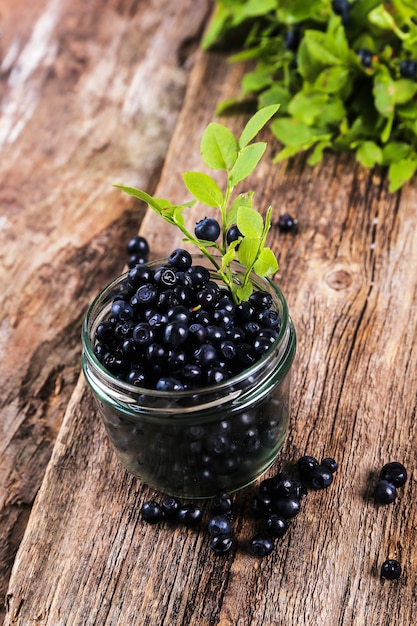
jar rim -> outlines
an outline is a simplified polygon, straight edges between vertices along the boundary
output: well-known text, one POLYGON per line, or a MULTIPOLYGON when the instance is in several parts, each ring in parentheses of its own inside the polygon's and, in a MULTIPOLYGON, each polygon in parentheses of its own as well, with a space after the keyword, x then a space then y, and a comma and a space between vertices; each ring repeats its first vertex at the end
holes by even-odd
MULTIPOLYGON (((150 398, 154 397, 160 399, 172 397, 172 391, 162 391, 146 387, 137 386, 120 379, 111 374, 100 362, 94 352, 94 339, 93 334, 94 326, 103 308, 104 303, 110 304, 112 300, 111 295, 115 293, 115 289, 127 278, 130 271, 126 271, 114 279, 98 292, 88 308, 83 321, 81 334, 83 353, 83 358, 98 371, 102 379, 122 394, 133 395, 145 395, 150 398)), ((197 393, 201 396, 209 395, 216 391, 217 393, 233 385, 237 385, 263 368, 265 364, 273 353, 279 348, 280 355, 285 354, 289 338, 289 326, 291 322, 287 303, 281 290, 269 277, 262 277, 253 273, 252 281, 259 290, 267 289, 274 294, 279 305, 279 311, 281 318, 281 326, 277 337, 269 349, 254 363, 243 371, 224 381, 214 384, 175 392, 176 398, 186 398, 197 393)), ((167 262, 167 258, 161 258, 145 264, 150 267, 156 267, 167 262)), ((220 280, 215 268, 210 264, 208 268, 212 279, 220 280)), ((232 262, 232 267, 244 274, 244 268, 237 262, 232 262)), ((193 254, 193 260, 207 261, 206 256, 193 254)))

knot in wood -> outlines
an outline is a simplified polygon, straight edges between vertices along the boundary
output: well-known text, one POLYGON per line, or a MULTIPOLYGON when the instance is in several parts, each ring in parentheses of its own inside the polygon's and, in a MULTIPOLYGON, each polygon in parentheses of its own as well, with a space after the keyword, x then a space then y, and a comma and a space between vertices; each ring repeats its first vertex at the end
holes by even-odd
POLYGON ((327 274, 326 278, 326 282, 328 286, 332 289, 336 291, 340 291, 346 289, 350 287, 353 281, 352 276, 345 270, 341 269, 337 269, 332 271, 327 274))

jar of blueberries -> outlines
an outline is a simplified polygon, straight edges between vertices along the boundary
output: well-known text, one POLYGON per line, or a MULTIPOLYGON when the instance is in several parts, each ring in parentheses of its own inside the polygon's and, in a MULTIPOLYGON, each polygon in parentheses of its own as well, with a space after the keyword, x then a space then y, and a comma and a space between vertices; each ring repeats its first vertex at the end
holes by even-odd
MULTIPOLYGON (((275 460, 282 446, 288 429, 290 405, 290 371, 296 348, 295 330, 283 294, 271 280, 252 275, 254 292, 247 302, 235 304, 215 270, 205 257, 194 256, 187 265, 185 251, 175 250, 169 258, 135 267, 112 282, 94 299, 86 315, 82 328, 83 372, 92 391, 109 439, 118 458, 128 471, 156 490, 183 498, 210 498, 223 490, 231 492, 247 486, 262 474, 275 460)), ((235 262, 232 275, 237 282, 242 281, 244 269, 235 262)))

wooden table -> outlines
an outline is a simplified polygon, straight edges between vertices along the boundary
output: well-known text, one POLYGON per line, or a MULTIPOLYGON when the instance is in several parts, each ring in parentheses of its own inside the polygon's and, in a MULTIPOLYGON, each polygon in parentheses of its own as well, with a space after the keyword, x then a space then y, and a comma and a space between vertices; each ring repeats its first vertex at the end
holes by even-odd
MULTIPOLYGON (((89 0, 0 0, 1 51, 0 186, 1 321, 0 584, 6 625, 71 626, 191 625, 369 626, 415 624, 417 613, 416 427, 417 351, 417 194, 415 181, 391 195, 382 171, 367 172, 349 157, 326 155, 323 164, 311 170, 303 158, 275 166, 270 159, 277 147, 268 132, 269 151, 251 182, 261 211, 271 203, 275 210, 270 242, 279 256, 280 270, 275 278, 286 295, 298 334, 297 356, 293 368, 291 426, 282 453, 270 473, 286 468, 304 454, 334 456, 341 465, 329 490, 309 494, 289 531, 266 559, 252 557, 247 545, 257 526, 248 512, 254 487, 236 494, 234 528, 239 547, 226 557, 216 557, 209 549, 207 531, 149 527, 140 520, 140 505, 155 493, 126 473, 114 457, 80 371, 80 327, 85 310, 95 293, 122 270, 126 260, 125 245, 140 224, 155 257, 164 255, 180 242, 176 235, 111 186, 115 182, 138 186, 176 201, 185 199, 180 173, 200 167, 199 142, 204 126, 215 118, 216 105, 238 92, 243 66, 231 65, 220 55, 202 53, 198 46, 211 9, 209 0, 89 0), (389 460, 403 461, 410 475, 397 500, 389 506, 376 506, 371 496, 380 467, 389 460), (404 570, 399 581, 383 581, 378 574, 386 557, 398 558, 404 570), (297 234, 280 235, 275 223, 279 214, 290 211, 300 222, 297 234)), ((243 127, 245 119, 238 117, 226 121, 235 132, 243 127)))

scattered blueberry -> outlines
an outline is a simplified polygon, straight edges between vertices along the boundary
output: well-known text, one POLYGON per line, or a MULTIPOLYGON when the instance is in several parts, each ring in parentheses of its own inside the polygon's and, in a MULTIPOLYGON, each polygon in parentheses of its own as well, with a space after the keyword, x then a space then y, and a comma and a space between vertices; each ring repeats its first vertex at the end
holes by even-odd
POLYGON ((326 457, 321 461, 321 465, 327 467, 328 469, 332 474, 336 472, 338 468, 338 464, 334 459, 330 457, 326 457))
POLYGON ((212 506, 212 510, 214 514, 219 514, 230 515, 232 511, 232 499, 231 495, 227 492, 221 492, 213 499, 212 506))
POLYGON ((288 522, 284 517, 279 515, 275 513, 271 513, 267 518, 265 524, 266 529, 272 537, 279 538, 283 536, 287 531, 289 526, 288 522))
POLYGON ((233 545, 233 537, 229 534, 220 534, 212 537, 210 543, 210 548, 215 554, 220 555, 227 554, 231 549, 233 545))
POLYGON ((225 515, 216 515, 209 520, 207 527, 208 531, 211 536, 220 535, 226 535, 231 534, 231 523, 229 518, 225 515))
POLYGON ((255 556, 259 557, 263 557, 269 555, 273 551, 274 545, 274 541, 272 536, 265 533, 258 533, 252 538, 250 543, 252 552, 255 556))
POLYGON ((393 484, 387 480, 379 480, 375 487, 374 496, 377 503, 384 504, 388 504, 393 503, 397 496, 397 490, 394 484, 393 484))
POLYGON ((311 469, 308 476, 308 480, 311 487, 315 490, 319 490, 327 488, 333 481, 333 474, 328 467, 320 464, 311 469))
POLYGON ((381 565, 381 577, 386 579, 393 580, 398 579, 401 574, 401 565, 397 560, 393 559, 388 559, 381 565))
POLYGON ((286 213, 279 216, 278 222, 277 222, 279 230, 284 233, 287 232, 294 231, 296 228, 297 224, 297 220, 296 220, 290 215, 286 213))
POLYGON ((197 525, 201 522, 202 516, 202 512, 201 508, 197 505, 193 504, 184 504, 179 507, 177 516, 179 522, 183 525, 187 527, 192 527, 197 525))
POLYGON ((407 479, 407 473, 406 469, 402 463, 396 462, 389 462, 382 467, 380 474, 380 479, 389 481, 391 483, 396 487, 400 487, 404 485, 407 479))
POLYGON ((163 514, 165 518, 171 521, 178 521, 178 512, 181 506, 180 502, 177 497, 171 496, 167 496, 163 498, 161 503, 161 507, 163 514))
POLYGON ((163 515, 161 506, 154 500, 149 500, 142 505, 141 509, 141 513, 142 519, 146 522, 150 524, 155 524, 161 521, 163 515))

